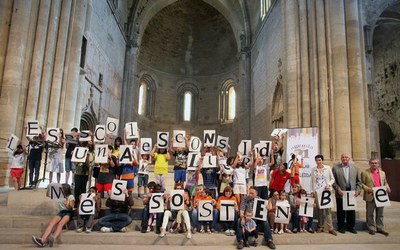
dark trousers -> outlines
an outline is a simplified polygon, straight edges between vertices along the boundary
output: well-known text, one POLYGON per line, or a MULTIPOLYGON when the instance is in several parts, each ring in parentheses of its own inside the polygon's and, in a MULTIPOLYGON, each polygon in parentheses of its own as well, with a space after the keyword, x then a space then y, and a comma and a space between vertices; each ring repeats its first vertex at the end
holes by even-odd
MULTIPOLYGON (((257 225, 257 231, 261 231, 262 228, 263 230, 264 235, 264 239, 267 243, 270 240, 272 240, 272 235, 269 223, 267 221, 255 220, 255 221, 257 225)), ((236 232, 236 238, 238 242, 243 240, 243 228, 240 222, 240 218, 238 218, 236 232)))
MULTIPOLYGON (((142 216, 141 227, 147 229, 149 218, 150 217, 149 208, 150 207, 146 206, 143 209, 142 216)), ((157 213, 156 216, 156 228, 159 229, 162 225, 163 217, 164 213, 157 213)))
POLYGON ((74 190, 75 201, 76 207, 79 203, 79 197, 82 193, 86 193, 86 188, 88 180, 88 176, 86 175, 76 175, 75 173, 74 178, 75 187, 74 190))
POLYGON ((258 238, 258 231, 257 227, 254 231, 250 232, 249 232, 246 230, 245 229, 244 240, 247 241, 248 241, 250 236, 255 236, 253 237, 258 238))
POLYGON ((338 230, 343 229, 353 229, 355 226, 355 212, 354 210, 344 211, 343 208, 343 199, 341 198, 336 198, 337 210, 337 218, 338 230))
POLYGON ((258 191, 258 196, 262 199, 268 199, 268 187, 266 186, 258 186, 260 187, 256 187, 257 193, 258 191))
POLYGON ((99 219, 98 224, 101 227, 105 227, 112 228, 114 232, 118 232, 118 231, 132 223, 132 219, 128 214, 124 213, 112 213, 110 214, 105 216, 99 219))
POLYGON ((41 161, 29 160, 29 185, 36 185, 39 177, 40 165, 41 161))

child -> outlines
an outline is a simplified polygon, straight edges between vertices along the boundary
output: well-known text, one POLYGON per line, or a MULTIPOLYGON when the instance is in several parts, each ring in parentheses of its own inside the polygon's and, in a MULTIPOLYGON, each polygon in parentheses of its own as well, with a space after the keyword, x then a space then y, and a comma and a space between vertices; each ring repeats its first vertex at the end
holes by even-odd
MULTIPOLYGON (((75 199, 71 192, 71 188, 69 184, 62 184, 62 189, 66 200, 59 202, 59 213, 54 217, 50 220, 41 238, 35 236, 31 236, 33 241, 38 247, 44 247, 48 244, 51 248, 59 235, 60 235, 64 225, 69 222, 69 221, 73 216, 73 210, 75 199), (51 235, 54 226, 56 226, 56 229, 53 235, 51 235)), ((50 195, 48 190, 47 196, 50 195)))
POLYGON ((133 154, 133 160, 131 164, 120 164, 121 172, 121 180, 126 180, 127 182, 127 189, 129 194, 133 194, 132 193, 134 189, 134 183, 135 173, 134 169, 137 164, 138 161, 135 154, 133 154))
MULTIPOLYGON (((283 204, 289 207, 290 206, 288 201, 287 198, 287 194, 284 190, 280 192, 279 201, 279 203, 283 204)), ((279 234, 283 234, 284 232, 288 233, 292 233, 287 227, 288 224, 280 223, 280 229, 278 233, 279 234)), ((290 213, 289 212, 289 222, 291 218, 290 213)))
POLYGON ((223 195, 224 191, 227 186, 231 186, 232 188, 232 176, 233 172, 232 165, 235 159, 236 158, 232 156, 227 158, 222 151, 219 151, 217 155, 217 159, 220 170, 219 173, 219 195, 223 195))
POLYGON ((101 195, 101 197, 105 197, 105 194, 109 192, 111 190, 113 181, 115 177, 116 173, 117 158, 113 155, 112 156, 113 147, 110 145, 108 145, 108 158, 107 163, 103 164, 105 163, 100 164, 100 170, 97 182, 96 187, 98 191, 101 195))
POLYGON ((302 158, 301 163, 299 162, 298 157, 294 154, 292 154, 291 159, 288 163, 289 167, 291 171, 291 177, 290 181, 291 185, 298 184, 300 184, 299 171, 301 170, 299 169, 303 167, 303 160, 302 158))
POLYGON ((156 184, 160 184, 161 186, 161 191, 165 191, 165 180, 166 176, 168 173, 168 162, 170 158, 170 155, 167 148, 162 148, 158 149, 157 144, 155 144, 151 152, 151 157, 155 160, 154 171, 155 180, 156 184), (157 149, 157 154, 156 152, 157 149))
POLYGON ((174 182, 177 183, 179 182, 184 183, 186 180, 186 173, 187 163, 188 151, 185 149, 188 148, 188 141, 187 137, 184 137, 186 148, 181 147, 177 147, 177 150, 174 150, 173 145, 173 141, 171 138, 170 147, 170 151, 173 152, 173 156, 175 157, 174 172, 174 182))
POLYGON ((144 191, 143 189, 144 194, 149 192, 148 191, 147 188, 149 175, 148 168, 148 166, 151 162, 151 158, 149 154, 142 154, 138 157, 140 158, 139 164, 138 175, 138 198, 142 198, 141 195, 141 187, 143 187, 144 191))
POLYGON ((271 191, 271 196, 268 201, 267 208, 268 212, 267 215, 268 221, 271 227, 271 231, 274 233, 278 233, 278 228, 279 228, 275 222, 276 205, 276 203, 279 199, 279 192, 277 191, 271 191))
POLYGON ((147 186, 149 191, 144 198, 143 201, 144 209, 143 207, 141 226, 141 233, 145 233, 151 231, 151 225, 153 224, 154 216, 156 217, 156 233, 160 235, 160 229, 162 225, 162 221, 163 213, 151 214, 149 210, 150 210, 149 205, 151 197, 153 193, 159 193, 161 188, 160 189, 160 185, 156 184, 153 180, 152 182, 149 182, 147 186))
MULTIPOLYGON (((300 231, 302 232, 306 232, 306 231, 310 233, 314 233, 313 229, 312 228, 313 221, 313 217, 300 216, 300 231), (306 223, 307 225, 307 230, 305 227, 306 223)), ((301 188, 299 192, 300 196, 300 201, 301 199, 301 197, 307 197, 307 193, 306 190, 302 189, 301 188)), ((316 206, 314 202, 314 207, 316 206)))
POLYGON ((235 160, 233 164, 232 165, 233 170, 234 168, 233 175, 233 190, 237 199, 238 203, 240 204, 243 197, 247 193, 246 174, 246 170, 247 166, 244 166, 244 163, 239 152, 238 152, 235 160))
POLYGON ((218 175, 217 173, 219 169, 219 167, 203 168, 203 160, 204 158, 202 157, 197 171, 202 174, 203 182, 204 187, 210 190, 211 194, 211 198, 212 197, 215 199, 217 197, 218 179, 218 175))
POLYGON ((21 178, 24 171, 25 152, 25 148, 20 143, 13 152, 13 156, 12 161, 10 167, 10 174, 12 178, 14 189, 18 191, 21 186, 21 178))
POLYGON ((205 191, 203 186, 197 186, 197 191, 194 198, 193 205, 192 217, 193 225, 193 230, 194 234, 197 230, 199 225, 200 225, 200 233, 204 233, 205 232, 211 233, 211 230, 209 225, 209 221, 199 223, 198 216, 198 212, 199 201, 207 200, 212 201, 213 205, 215 204, 215 200, 209 195, 205 191), (204 227, 206 224, 206 231, 205 231, 204 227))
POLYGON ((250 236, 254 236, 254 239, 253 246, 255 246, 255 248, 258 244, 258 232, 257 225, 253 219, 252 220, 252 215, 253 215, 251 210, 247 210, 245 213, 245 217, 244 234, 244 241, 245 239, 244 245, 245 247, 249 247, 249 241, 248 241, 250 236))
POLYGON ((233 191, 231 187, 230 186, 226 186, 222 194, 218 199, 216 207, 219 212, 221 208, 221 201, 227 200, 230 201, 234 201, 235 213, 235 220, 233 221, 222 221, 220 222, 222 229, 226 229, 225 234, 228 236, 234 236, 235 234, 235 229, 234 231, 235 226, 235 222, 237 217, 237 214, 239 211, 237 200, 233 193, 233 191))
MULTIPOLYGON (((95 203, 95 213, 90 215, 78 215, 77 222, 77 232, 80 233, 83 231, 83 227, 86 220, 86 233, 91 233, 92 228, 94 219, 99 212, 101 207, 101 200, 99 196, 97 194, 97 188, 93 186, 89 190, 89 192, 93 198, 95 203)), ((82 195, 80 195, 80 200, 82 199, 82 195)))
POLYGON ((260 155, 256 154, 254 168, 254 186, 255 186, 258 193, 258 196, 262 199, 268 199, 268 175, 270 168, 274 165, 273 158, 274 157, 261 157, 260 155))

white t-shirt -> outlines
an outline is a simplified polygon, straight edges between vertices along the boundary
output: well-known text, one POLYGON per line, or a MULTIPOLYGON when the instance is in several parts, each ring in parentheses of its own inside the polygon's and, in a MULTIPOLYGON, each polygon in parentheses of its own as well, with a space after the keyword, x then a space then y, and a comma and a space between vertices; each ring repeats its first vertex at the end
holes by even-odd
POLYGON ((22 154, 16 154, 12 159, 11 168, 24 168, 24 163, 25 157, 24 153, 20 153, 22 154))
POLYGON ((246 185, 246 169, 241 167, 239 168, 235 168, 233 172, 233 180, 234 184, 241 184, 246 185))
POLYGON ((254 173, 255 173, 254 185, 257 187, 264 186, 268 186, 268 180, 267 178, 269 170, 269 166, 267 165, 263 165, 261 166, 256 166, 254 173))

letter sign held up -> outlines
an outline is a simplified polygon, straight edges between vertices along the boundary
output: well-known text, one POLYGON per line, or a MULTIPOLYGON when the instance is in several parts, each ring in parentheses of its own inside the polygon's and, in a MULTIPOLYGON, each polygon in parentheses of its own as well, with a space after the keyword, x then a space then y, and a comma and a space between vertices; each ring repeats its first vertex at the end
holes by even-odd
POLYGON ((76 147, 73 152, 73 153, 72 157, 71 162, 84 163, 86 161, 86 157, 89 149, 85 147, 76 147))
POLYGON ((200 153, 196 152, 194 153, 190 153, 188 154, 187 163, 187 170, 197 170, 198 167, 200 163, 200 153))
POLYGON ((169 141, 169 132, 157 132, 157 147, 160 148, 168 148, 169 144, 168 145, 169 141))
POLYGON ((207 147, 213 147, 215 145, 216 139, 216 131, 214 130, 204 130, 204 146, 207 147))
POLYGON ((84 130, 80 132, 79 142, 80 141, 91 141, 90 131, 88 130, 84 130))
POLYGON ((182 130, 174 130, 173 133, 173 147, 186 147, 185 142, 185 140, 186 132, 182 130))
POLYGON ((267 220, 267 208, 268 200, 261 199, 257 198, 255 198, 253 208, 253 219, 265 221, 267 220))
POLYGON ((235 213, 235 201, 229 200, 221 200, 220 207, 220 221, 234 221, 235 213))
POLYGON ((126 139, 134 139, 139 138, 139 134, 138 129, 137 122, 129 122, 131 123, 126 123, 125 126, 126 139))
POLYGON ((79 206, 79 215, 88 215, 95 214, 95 202, 94 200, 95 194, 89 193, 84 193, 82 194, 81 195, 81 200, 79 206))
POLYGON ((65 199, 66 198, 62 188, 62 184, 56 183, 51 183, 48 187, 50 190, 50 197, 52 201, 61 201, 65 199))
POLYGON ((103 143, 105 140, 105 125, 96 125, 94 136, 94 142, 97 143, 103 143))
POLYGON ((203 168, 213 168, 217 167, 217 163, 216 156, 210 155, 206 155, 205 157, 204 155, 203 162, 203 168))
POLYGON ((276 204, 275 223, 279 223, 288 224, 289 222, 290 211, 290 207, 289 203, 280 201, 278 200, 276 203, 276 204))
POLYGON ((9 138, 7 142, 7 144, 6 148, 9 152, 13 153, 15 150, 18 144, 19 140, 19 139, 16 135, 12 134, 9 138))
POLYGON ((313 212, 314 208, 313 203, 314 205, 314 198, 308 197, 301 197, 301 199, 299 211, 299 215, 302 216, 309 217, 313 217, 313 212))
POLYGON ((342 200, 343 204, 343 210, 347 211, 350 210, 356 210, 357 206, 355 195, 355 191, 343 191, 343 196, 342 200))
POLYGON ((332 192, 333 191, 329 190, 318 189, 317 191, 316 189, 318 201, 319 207, 321 209, 329 208, 333 208, 334 205, 332 197, 332 192))
POLYGON ((120 201, 125 201, 125 198, 126 196, 124 192, 126 190, 127 182, 126 180, 118 180, 114 179, 113 181, 111 193, 110 199, 120 201))
POLYGON ((47 128, 47 134, 46 141, 54 143, 59 142, 59 128, 47 128))
POLYGON ((250 152, 252 148, 252 141, 250 140, 242 140, 238 147, 238 151, 243 155, 249 155, 250 152))
POLYGON ((106 121, 106 134, 109 134, 113 136, 117 136, 118 134, 118 132, 119 120, 114 118, 108 117, 106 121))
POLYGON ((31 137, 37 136, 41 133, 39 125, 39 122, 37 121, 28 121, 27 124, 27 129, 26 136, 31 137))
POLYGON ((150 154, 152 149, 152 139, 150 138, 140 138, 140 153, 143 154, 150 154))
POLYGON ((202 145, 201 141, 198 137, 192 136, 190 140, 189 147, 189 151, 192 152, 200 152, 201 150, 202 145))
POLYGON ((152 213, 163 213, 164 211, 164 202, 163 198, 164 194, 162 193, 153 193, 150 199, 149 206, 149 212, 152 213))
POLYGON ((204 201, 199 201, 198 212, 198 220, 201 221, 212 221, 213 219, 213 206, 211 201, 210 201, 202 200, 204 201))
POLYGON ((171 194, 170 203, 171 210, 180 210, 184 209, 184 190, 171 190, 171 194))
POLYGON ((133 160, 133 146, 131 145, 121 145, 120 148, 119 160, 121 164, 132 164, 133 160))
POLYGON ((218 135, 217 140, 217 147, 224 152, 227 152, 228 151, 229 137, 225 137, 221 136, 218 135))
POLYGON ((376 206, 377 207, 383 207, 392 205, 390 203, 390 202, 386 188, 387 187, 381 186, 383 187, 373 187, 373 193, 376 206))
POLYGON ((108 155, 107 153, 108 147, 108 145, 104 144, 99 144, 101 145, 95 145, 95 163, 107 163, 108 159, 108 155))

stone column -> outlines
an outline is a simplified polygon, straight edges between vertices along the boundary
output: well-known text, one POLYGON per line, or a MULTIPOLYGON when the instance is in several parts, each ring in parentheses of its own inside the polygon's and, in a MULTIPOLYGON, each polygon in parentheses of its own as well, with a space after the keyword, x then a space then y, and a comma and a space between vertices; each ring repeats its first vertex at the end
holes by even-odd
POLYGON ((40 91, 39 103, 38 107, 37 116, 39 123, 45 125, 47 128, 47 120, 49 108, 49 104, 51 91, 51 81, 53 73, 54 67, 54 63, 55 53, 57 38, 58 29, 60 17, 61 4, 61 0, 53 0, 51 3, 51 9, 50 14, 48 31, 45 50, 44 61, 42 76, 40 91))
MULTIPOLYGON (((19 104, 19 100, 21 93, 21 89, 26 45, 26 41, 28 36, 30 16, 31 6, 31 1, 15 0, 12 10, 11 24, 8 38, 7 51, 4 66, 3 77, 0 101, 0 116, 2 121, 2 125, 0 131, 0 138, 7 138, 16 131, 17 114, 16 110, 19 104)), ((8 185, 8 154, 5 148, 6 141, 0 140, 0 186, 8 185)))
POLYGON ((367 121, 365 116, 364 87, 366 83, 363 82, 363 75, 361 57, 361 51, 362 53, 361 45, 360 22, 359 18, 358 1, 356 0, 345 0, 346 23, 347 45, 347 52, 349 76, 349 86, 351 115, 350 117, 351 121, 352 141, 352 156, 354 160, 361 160, 366 161, 367 159, 366 131, 367 121))
POLYGON ((49 21, 50 7, 51 3, 50 0, 41 0, 40 5, 36 30, 35 37, 34 48, 29 81, 29 84, 24 124, 26 124, 28 121, 38 119, 37 114, 38 108, 39 98, 41 87, 40 88, 41 83, 44 57, 46 41, 48 25, 49 21))
POLYGON ((333 158, 330 150, 331 146, 330 120, 329 109, 328 66, 327 57, 326 36, 327 34, 325 28, 326 23, 324 5, 323 1, 316 1, 316 26, 318 55, 317 57, 318 79, 318 83, 316 86, 318 90, 317 92, 319 96, 319 102, 316 104, 319 105, 319 110, 318 114, 319 120, 319 132, 320 152, 328 159, 333 158))
MULTIPOLYGON (((138 47, 132 44, 131 40, 126 46, 124 68, 121 97, 120 115, 120 119, 119 130, 121 135, 126 123, 134 121, 133 113, 135 112, 133 107, 136 106, 133 104, 139 100, 134 99, 135 94, 134 93, 137 88, 134 81, 135 79, 135 74, 138 56, 138 47)), ((151 112, 148 109, 147 112, 151 112)))
POLYGON ((68 33, 69 25, 71 10, 71 1, 63 1, 61 10, 60 25, 58 30, 57 43, 55 54, 53 73, 51 85, 51 93, 49 106, 48 113, 47 125, 50 127, 56 127, 59 125, 58 122, 60 101, 64 66, 66 54, 66 50, 68 33))
POLYGON ((299 96, 300 72, 299 44, 298 21, 298 8, 297 1, 284 1, 283 15, 285 18, 285 43, 286 65, 286 70, 284 79, 284 99, 286 103, 286 112, 284 118, 288 128, 300 127, 300 120, 301 104, 299 96))
POLYGON ((82 38, 84 31, 86 16, 87 0, 81 0, 75 1, 74 10, 74 18, 72 24, 71 43, 69 55, 69 63, 68 68, 66 85, 65 92, 65 97, 62 109, 63 111, 62 116, 62 120, 60 126, 68 131, 72 128, 79 125, 79 121, 75 121, 75 114, 77 103, 77 99, 78 91, 80 86, 79 82, 80 70, 80 60, 81 52, 82 38))
POLYGON ((308 25, 308 21, 307 0, 298 0, 299 8, 299 24, 300 46, 300 56, 301 88, 298 94, 301 98, 301 127, 311 127, 311 114, 310 109, 311 105, 310 96, 310 86, 309 63, 309 52, 308 48, 309 44, 308 34, 309 36, 308 25))
POLYGON ((251 112, 250 105, 250 83, 251 85, 250 78, 250 52, 248 47, 243 47, 240 54, 239 71, 239 82, 237 85, 237 89, 238 97, 236 106, 237 118, 238 125, 237 127, 237 135, 238 135, 237 139, 251 139, 250 136, 251 121, 250 116, 251 112))
POLYGON ((0 92, 1 94, 2 79, 5 60, 7 47, 9 33, 11 18, 12 9, 12 5, 13 1, 11 0, 2 0, 4 1, 0 1, 0 35, 1 33, 0 40, 0 92))
POLYGON ((330 34, 329 38, 331 46, 331 74, 333 89, 333 97, 331 101, 333 106, 334 124, 335 129, 334 133, 335 141, 335 149, 334 160, 339 159, 341 154, 345 152, 352 154, 351 137, 350 114, 349 92, 348 77, 347 47, 346 38, 346 32, 344 12, 344 5, 343 1, 326 1, 327 9, 329 12, 329 24, 330 34))

